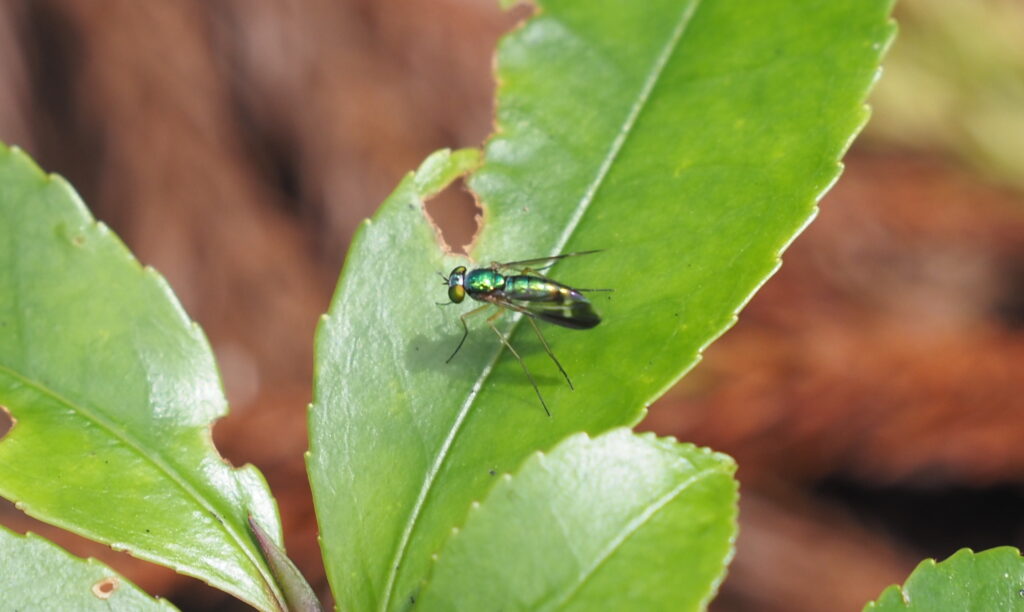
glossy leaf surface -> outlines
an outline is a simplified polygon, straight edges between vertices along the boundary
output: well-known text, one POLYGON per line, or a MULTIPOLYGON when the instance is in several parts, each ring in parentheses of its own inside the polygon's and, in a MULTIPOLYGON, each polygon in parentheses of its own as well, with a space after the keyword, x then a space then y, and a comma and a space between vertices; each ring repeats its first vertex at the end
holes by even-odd
POLYGON ((0 526, 0 589, 3 610, 73 610, 83 612, 101 611, 148 612, 169 612, 177 609, 166 601, 152 598, 105 565, 94 559, 77 558, 43 538, 32 534, 18 535, 0 526))
POLYGON ((1024 611, 1024 560, 1017 549, 1010 547, 1000 547, 977 553, 967 549, 962 549, 947 559, 938 563, 931 559, 923 561, 913 572, 903 586, 894 585, 887 588, 876 601, 864 607, 865 612, 959 612, 1024 611))
MULTIPOLYGON (((438 275, 465 261, 442 253, 422 210, 422 200, 441 187, 408 177, 354 241, 329 313, 318 332, 310 468, 329 577, 343 608, 400 609, 414 598, 452 527, 463 524, 471 501, 483 499, 494 481, 491 472, 514 472, 530 452, 549 449, 575 431, 596 433, 638 422, 646 406, 696 363, 700 350, 731 325, 738 309, 779 264, 778 254, 813 216, 816 201, 838 176, 839 158, 867 116, 863 102, 892 31, 888 0, 726 2, 658 0, 640 3, 540 1, 538 15, 503 40, 498 55, 498 124, 482 165, 469 180, 484 209, 482 233, 471 254, 478 265, 594 248, 605 252, 562 261, 544 273, 573 286, 613 288, 614 294, 592 294, 604 323, 589 331, 543 326, 548 341, 576 384, 571 391, 528 327, 507 316, 499 321, 532 370, 553 413, 547 418, 519 365, 478 318, 462 351, 445 365, 462 332, 457 317, 474 305, 436 307, 447 298, 438 275)), ((469 168, 449 167, 452 177, 469 168)))
POLYGON ((425 610, 486 610, 501 602, 502 610, 703 610, 712 595, 731 553, 735 533, 736 483, 732 476, 735 466, 729 457, 684 444, 618 429, 591 440, 582 435, 569 438, 548 454, 531 457, 516 476, 501 478, 482 505, 471 510, 465 526, 447 543, 417 606, 425 610))
POLYGON ((154 270, 142 267, 106 227, 93 220, 75 192, 60 178, 46 175, 22 152, 0 147, 0 403, 13 415, 15 426, 0 442, 0 493, 32 516, 204 580, 264 610, 278 609, 278 595, 259 551, 248 532, 247 515, 251 513, 279 542, 280 529, 275 506, 262 477, 255 468, 232 469, 214 450, 209 425, 227 410, 209 346, 199 328, 186 316, 163 279, 154 270))

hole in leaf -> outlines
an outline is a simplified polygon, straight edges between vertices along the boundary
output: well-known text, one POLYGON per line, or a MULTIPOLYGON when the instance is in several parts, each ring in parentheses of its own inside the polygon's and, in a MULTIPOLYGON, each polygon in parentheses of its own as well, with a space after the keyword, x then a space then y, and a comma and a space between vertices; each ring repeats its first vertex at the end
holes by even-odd
POLYGON ((459 178, 442 191, 428 200, 425 207, 428 218, 435 227, 448 252, 466 254, 475 239, 482 211, 472 194, 468 190, 463 179, 459 178))
POLYGON ((119 586, 119 579, 115 576, 111 576, 94 583, 91 590, 96 597, 100 599, 109 599, 117 589, 119 586))
POLYGON ((10 432, 14 425, 15 420, 6 406, 0 405, 0 441, 10 432))

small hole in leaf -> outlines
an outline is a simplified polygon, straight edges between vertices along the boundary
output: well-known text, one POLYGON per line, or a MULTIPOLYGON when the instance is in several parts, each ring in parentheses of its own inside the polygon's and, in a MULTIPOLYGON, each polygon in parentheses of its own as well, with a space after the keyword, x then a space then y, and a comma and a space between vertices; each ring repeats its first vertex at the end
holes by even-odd
POLYGON ((8 409, 4 406, 0 404, 0 439, 4 438, 10 431, 13 428, 14 420, 8 409))
POLYGON ((95 596, 100 599, 106 599, 110 598, 119 586, 119 581, 117 577, 112 576, 103 579, 95 583, 92 587, 92 591, 95 596))
POLYGON ((425 206, 428 217, 436 229, 448 252, 466 254, 474 239, 479 226, 479 219, 483 212, 465 185, 464 180, 460 178, 427 201, 425 206))

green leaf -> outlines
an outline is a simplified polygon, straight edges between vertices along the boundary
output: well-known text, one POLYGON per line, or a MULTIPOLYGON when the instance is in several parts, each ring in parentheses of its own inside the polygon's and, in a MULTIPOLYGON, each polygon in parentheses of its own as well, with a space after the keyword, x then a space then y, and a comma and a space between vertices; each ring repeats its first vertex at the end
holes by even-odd
POLYGON ((77 558, 45 539, 30 533, 22 536, 0 526, 0 588, 4 610, 72 610, 84 612, 97 611, 169 611, 177 609, 165 600, 154 599, 98 560, 77 558))
POLYGON ((893 585, 884 590, 878 600, 867 605, 863 610, 877 612, 904 611, 937 612, 979 612, 1024 610, 1024 560, 1017 549, 1010 547, 1000 547, 977 553, 964 548, 938 564, 932 558, 921 562, 902 587, 893 585))
POLYGON ((32 516, 201 579, 264 610, 278 609, 279 593, 247 527, 250 512, 280 542, 280 528, 276 508, 263 479, 255 468, 232 469, 213 449, 209 425, 227 410, 209 346, 200 329, 186 316, 163 279, 154 270, 142 267, 107 227, 94 221, 74 191, 61 178, 44 175, 24 153, 0 145, 0 403, 10 411, 16 423, 0 444, 0 493, 32 516))
MULTIPOLYGON (((471 501, 483 499, 494 481, 491 472, 514 472, 527 456, 581 430, 593 434, 638 422, 646 406, 696 363, 700 350, 731 325, 739 308, 778 266, 779 253, 812 218, 816 201, 837 178, 842 153, 867 116, 863 102, 893 29, 888 17, 890 0, 724 2, 661 0, 642 3, 539 1, 538 15, 501 42, 498 59, 498 125, 482 166, 469 180, 483 206, 483 231, 471 254, 478 265, 597 248, 606 252, 563 261, 545 273, 574 286, 613 288, 613 294, 592 294, 605 322, 589 331, 545 327, 543 332, 577 387, 571 392, 528 327, 503 319, 554 414, 548 419, 517 363, 479 319, 460 353, 445 365, 462 332, 457 317, 472 306, 436 307, 446 296, 438 276, 464 260, 442 254, 421 206, 430 193, 408 177, 353 241, 334 301, 318 332, 309 467, 329 578, 343 609, 400 609, 417 588, 454 526, 463 524, 471 501)), ((450 179, 468 167, 450 168, 450 179)))
POLYGON ((482 505, 471 511, 465 527, 449 540, 416 607, 426 610, 486 610, 501 602, 502 610, 699 610, 707 605, 731 555, 735 528, 737 491, 732 460, 723 455, 647 435, 636 436, 621 428, 591 440, 584 435, 574 436, 557 446, 550 454, 531 457, 516 476, 501 478, 482 505))

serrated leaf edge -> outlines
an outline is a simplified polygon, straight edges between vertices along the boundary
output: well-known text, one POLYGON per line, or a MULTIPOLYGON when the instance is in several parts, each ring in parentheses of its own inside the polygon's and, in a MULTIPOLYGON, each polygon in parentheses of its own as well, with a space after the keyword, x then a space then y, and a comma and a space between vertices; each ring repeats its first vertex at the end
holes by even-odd
MULTIPOLYGON (((921 561, 900 584, 892 584, 883 589, 876 598, 865 605, 862 611, 866 612, 878 609, 878 603, 890 592, 894 591, 899 594, 900 599, 905 606, 911 605, 913 598, 907 590, 907 583, 921 572, 933 570, 953 561, 958 561, 965 556, 973 561, 979 557, 998 556, 1006 554, 1014 555, 1018 561, 1024 560, 1024 556, 1016 546, 998 546, 977 552, 968 547, 961 548, 943 560, 938 561, 934 558, 928 558, 921 561)), ((1020 596, 1024 598, 1024 587, 1019 592, 1020 596)))

